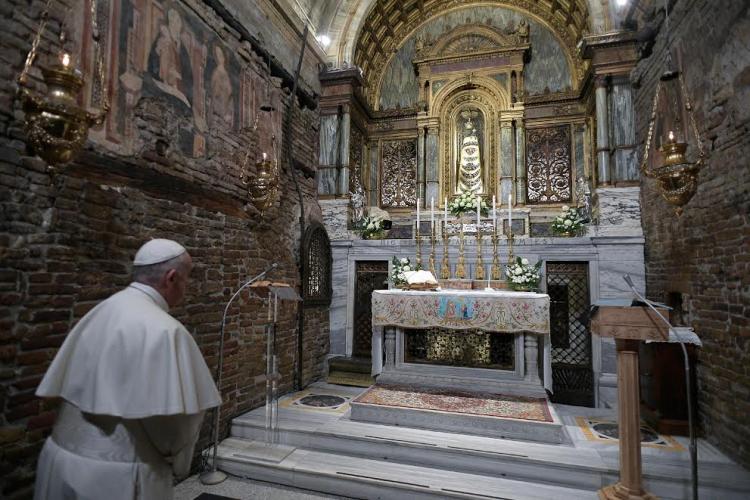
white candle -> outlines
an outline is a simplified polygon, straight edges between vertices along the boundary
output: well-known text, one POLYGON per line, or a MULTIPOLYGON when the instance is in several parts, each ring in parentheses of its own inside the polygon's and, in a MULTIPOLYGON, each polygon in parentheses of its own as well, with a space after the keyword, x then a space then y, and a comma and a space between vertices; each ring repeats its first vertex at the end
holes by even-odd
POLYGON ((492 212, 493 226, 493 230, 496 230, 496 197, 497 196, 493 195, 492 202, 492 212))
POLYGON ((509 228, 508 230, 509 234, 512 234, 512 194, 508 194, 508 224, 509 228))
POLYGON ((481 199, 478 195, 477 198, 476 210, 477 214, 477 233, 479 233, 480 222, 481 206, 481 199))
POLYGON ((420 216, 420 200, 421 199, 417 198, 416 209, 416 230, 417 234, 419 232, 420 216))
POLYGON ((434 229, 435 217, 434 197, 431 197, 431 230, 434 229))

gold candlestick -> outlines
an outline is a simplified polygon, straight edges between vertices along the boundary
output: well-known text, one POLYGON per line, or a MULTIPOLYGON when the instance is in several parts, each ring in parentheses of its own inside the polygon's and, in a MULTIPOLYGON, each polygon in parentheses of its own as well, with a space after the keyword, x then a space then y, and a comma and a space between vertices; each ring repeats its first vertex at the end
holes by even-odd
POLYGON ((501 270, 499 262, 498 251, 498 238, 497 227, 495 226, 493 230, 492 238, 493 252, 493 257, 491 273, 491 280, 501 280, 501 270))
POLYGON ((449 259, 449 237, 447 227, 447 220, 443 227, 442 235, 443 243, 443 253, 441 265, 441 279, 447 280, 451 278, 449 259))
POLYGON ((420 238, 419 227, 417 224, 415 233, 416 247, 416 267, 417 269, 421 269, 421 243, 420 238))
POLYGON ((508 265, 512 265, 514 260, 513 253, 513 246, 514 236, 510 227, 507 235, 508 243, 508 265))
POLYGON ((477 245, 477 256, 476 263, 475 280, 485 280, 485 274, 483 265, 482 248, 482 238, 481 231, 479 225, 477 225, 476 241, 477 245))
POLYGON ((435 265, 435 229, 434 224, 431 224, 431 232, 430 236, 431 244, 431 250, 429 258, 429 269, 433 276, 437 276, 435 265))
POLYGON ((466 274, 465 270, 464 255, 464 232, 463 228, 464 226, 463 221, 459 221, 460 225, 459 244, 459 252, 458 259, 455 276, 459 279, 464 279, 466 274))

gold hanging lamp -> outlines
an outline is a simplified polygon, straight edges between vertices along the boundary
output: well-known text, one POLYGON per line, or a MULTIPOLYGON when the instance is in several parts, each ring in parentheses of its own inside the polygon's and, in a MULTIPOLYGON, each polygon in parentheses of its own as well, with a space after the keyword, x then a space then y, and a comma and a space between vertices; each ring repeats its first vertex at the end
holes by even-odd
POLYGON ((89 111, 78 104, 81 91, 85 82, 82 74, 76 67, 73 58, 65 49, 65 36, 62 32, 60 38, 62 49, 52 64, 41 68, 43 79, 46 86, 46 93, 40 94, 28 88, 28 74, 37 57, 40 40, 48 21, 51 0, 47 0, 31 47, 22 70, 17 79, 19 96, 22 102, 24 113, 24 129, 28 143, 36 154, 52 167, 65 164, 73 160, 85 143, 90 127, 102 124, 109 110, 107 94, 104 84, 104 67, 98 29, 96 22, 96 0, 91 2, 92 31, 95 47, 95 53, 102 93, 102 109, 98 111, 89 111))
POLYGON ((665 4, 667 39, 667 69, 661 76, 657 84, 653 101, 641 170, 645 175, 656 179, 658 188, 665 200, 677 207, 675 211, 677 215, 681 214, 684 206, 693 196, 697 189, 698 173, 705 161, 705 153, 694 115, 694 110, 687 93, 682 72, 673 69, 670 53, 668 11, 665 4))

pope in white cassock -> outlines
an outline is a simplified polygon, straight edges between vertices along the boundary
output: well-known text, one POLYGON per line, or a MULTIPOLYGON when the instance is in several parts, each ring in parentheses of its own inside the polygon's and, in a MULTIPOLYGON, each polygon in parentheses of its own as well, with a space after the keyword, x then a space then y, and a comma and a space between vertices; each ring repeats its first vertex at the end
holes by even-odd
POLYGON ((171 240, 154 239, 139 248, 134 261, 133 283, 99 304, 81 319, 65 340, 36 392, 37 396, 62 398, 58 419, 40 454, 35 487, 35 499, 154 499, 163 500, 173 498, 173 477, 187 474, 205 410, 220 405, 220 396, 196 343, 181 323, 169 315, 169 307, 179 304, 184 296, 193 262, 183 246, 171 240))

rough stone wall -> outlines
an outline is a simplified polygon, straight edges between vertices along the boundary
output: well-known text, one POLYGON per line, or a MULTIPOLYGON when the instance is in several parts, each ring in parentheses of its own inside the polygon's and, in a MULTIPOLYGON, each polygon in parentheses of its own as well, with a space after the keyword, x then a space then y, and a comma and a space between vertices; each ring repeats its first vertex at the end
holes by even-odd
MULTIPOLYGON (((750 132, 750 4, 745 0, 723 0, 719 9, 716 1, 708 0, 678 0, 669 16, 675 54, 684 70, 687 89, 695 105, 697 122, 708 152, 708 163, 700 173, 698 190, 679 218, 656 191, 654 180, 642 179, 643 228, 646 238, 647 288, 650 297, 663 300, 681 296, 684 322, 695 328, 704 344, 698 355, 698 403, 705 437, 747 467, 750 462, 750 338, 750 132)), ((651 56, 641 61, 632 75, 638 88, 635 101, 639 141, 644 142, 653 92, 665 58, 665 30, 662 24, 651 56)))
MULTIPOLYGON (((0 3, 0 409, 0 497, 9 499, 30 497, 38 453, 55 420, 55 403, 34 397, 34 391, 70 328, 95 304, 129 283, 130 264, 137 248, 151 237, 170 237, 182 242, 193 256, 194 268, 185 303, 171 311, 193 335, 213 372, 217 365, 220 324, 225 303, 240 284, 275 261, 281 266, 272 278, 298 286, 299 200, 289 167, 282 168, 280 201, 261 218, 256 209, 246 207, 245 189, 239 179, 239 160, 247 149, 255 156, 262 136, 274 125, 261 119, 258 131, 217 126, 208 112, 209 131, 205 134, 206 150, 203 154, 188 154, 165 133, 165 125, 179 131, 195 126, 195 115, 185 114, 164 96, 143 94, 131 111, 136 134, 134 153, 121 153, 109 143, 91 142, 75 162, 51 174, 40 160, 30 155, 22 138, 20 103, 14 99, 14 81, 28 49, 43 1, 10 0, 0 3), (154 146, 159 140, 168 142, 166 150, 154 146)), ((260 405, 264 399, 265 373, 264 307, 244 294, 230 309, 226 329, 223 380, 222 435, 231 417, 260 405)), ((306 309, 302 380, 306 383, 321 376, 328 342, 328 308, 306 309)), ((190 9, 205 9, 191 21, 196 32, 206 22, 205 33, 221 33, 203 42, 223 47, 264 78, 265 65, 200 3, 185 1, 178 5, 187 19, 190 9)), ((297 351, 297 304, 282 305, 278 333, 282 393, 293 389, 297 351)), ((292 126, 294 159, 313 170, 318 140, 318 112, 294 107, 292 126)), ((314 181, 296 172, 308 220, 321 220, 314 181)), ((206 420, 197 449, 207 446, 210 420, 206 420)), ((275 89, 276 106, 283 111, 287 93, 275 89)))

